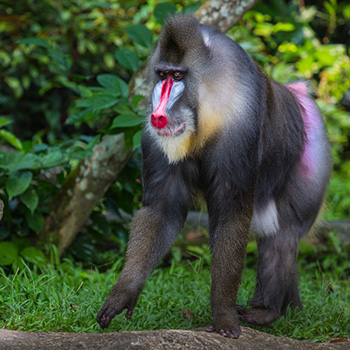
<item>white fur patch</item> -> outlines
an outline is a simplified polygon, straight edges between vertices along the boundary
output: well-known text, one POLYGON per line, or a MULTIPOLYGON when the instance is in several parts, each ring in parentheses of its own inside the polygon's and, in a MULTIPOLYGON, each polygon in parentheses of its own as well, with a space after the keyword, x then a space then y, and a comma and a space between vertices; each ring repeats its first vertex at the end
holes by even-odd
POLYGON ((157 137, 157 141, 160 146, 168 158, 170 163, 176 163, 183 159, 187 156, 189 149, 188 144, 188 140, 193 132, 187 129, 184 133, 178 136, 173 137, 173 136, 160 137, 160 136, 157 137))
MULTIPOLYGON (((208 33, 206 32, 202 32, 202 35, 204 43, 209 49, 210 46, 210 38, 208 33)), ((213 13, 216 14, 216 13, 217 12, 213 13)))
POLYGON ((271 200, 266 204, 267 205, 258 211, 255 207, 251 224, 251 231, 260 236, 274 236, 279 229, 278 214, 277 208, 274 200, 271 200))

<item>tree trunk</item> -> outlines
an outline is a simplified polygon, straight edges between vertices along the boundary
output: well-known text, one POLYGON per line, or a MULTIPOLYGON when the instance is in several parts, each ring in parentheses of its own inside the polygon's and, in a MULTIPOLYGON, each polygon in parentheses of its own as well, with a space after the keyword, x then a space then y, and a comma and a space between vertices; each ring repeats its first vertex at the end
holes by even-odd
POLYGON ((224 33, 234 26, 241 18, 244 14, 246 12, 256 4, 258 0, 211 0, 202 5, 195 13, 196 17, 200 20, 201 23, 212 26, 218 29, 224 33))
MULTIPOLYGON (((39 244, 54 243, 58 245, 60 257, 65 252, 85 223, 96 205, 116 178, 132 155, 132 151, 125 149, 124 134, 110 136, 106 135, 99 144, 95 146, 93 156, 81 162, 77 168, 70 174, 62 188, 55 197, 50 205, 50 213, 46 219, 44 227, 39 236, 39 244)), ((195 14, 201 23, 211 25, 225 32, 238 22, 245 12, 255 4, 257 0, 215 0, 209 1, 199 8, 195 14)), ((147 84, 145 70, 138 72, 130 85, 131 95, 139 94, 144 95, 147 84)))
POLYGON ((77 168, 69 175, 64 185, 54 198, 50 205, 50 215, 46 218, 44 227, 39 236, 40 243, 55 243, 59 249, 61 256, 74 239, 76 235, 81 229, 91 213, 94 207, 103 196, 109 187, 127 163, 132 154, 131 150, 126 149, 124 141, 124 134, 118 134, 116 135, 106 135, 99 144, 94 147, 93 153, 92 157, 81 161, 77 168))

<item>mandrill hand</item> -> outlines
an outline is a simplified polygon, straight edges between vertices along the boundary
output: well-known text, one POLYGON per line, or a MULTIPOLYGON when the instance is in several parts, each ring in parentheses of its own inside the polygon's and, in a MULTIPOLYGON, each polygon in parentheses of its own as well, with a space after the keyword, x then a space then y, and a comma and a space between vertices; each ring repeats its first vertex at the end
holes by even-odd
POLYGON ((127 319, 131 318, 133 310, 136 304, 139 294, 141 290, 134 290, 120 286, 117 282, 117 285, 113 288, 111 292, 106 299, 104 305, 99 312, 96 319, 102 329, 108 328, 113 318, 117 315, 123 312, 124 309, 127 309, 125 316, 127 319))

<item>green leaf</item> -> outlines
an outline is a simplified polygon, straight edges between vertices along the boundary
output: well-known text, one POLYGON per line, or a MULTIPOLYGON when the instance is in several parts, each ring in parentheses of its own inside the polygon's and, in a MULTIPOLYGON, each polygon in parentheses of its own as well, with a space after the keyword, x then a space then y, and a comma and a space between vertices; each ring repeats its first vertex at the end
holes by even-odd
POLYGON ((97 80, 100 85, 107 89, 124 97, 128 97, 129 95, 129 90, 128 86, 123 80, 116 76, 111 74, 101 74, 97 76, 97 80))
POLYGON ((38 142, 36 140, 34 141, 26 140, 22 142, 21 142, 23 147, 23 151, 26 153, 31 151, 33 148, 33 146, 34 142, 38 142))
POLYGON ((86 158, 91 157, 93 153, 92 149, 88 149, 86 150, 76 150, 71 154, 70 159, 82 159, 86 158))
POLYGON ((16 173, 11 173, 6 182, 6 190, 9 196, 9 199, 11 199, 15 196, 19 195, 26 191, 27 189, 30 185, 33 176, 31 172, 27 171, 20 174, 16 173))
POLYGON ((0 128, 4 126, 8 125, 12 123, 12 121, 11 121, 5 117, 0 117, 0 128))
POLYGON ((337 60, 338 60, 340 55, 343 54, 342 51, 341 47, 338 45, 325 45, 321 47, 315 52, 315 56, 321 65, 326 66, 330 66, 334 65, 337 60))
POLYGON ((134 109, 135 110, 140 102, 146 97, 141 95, 136 95, 132 98, 131 105, 132 109, 134 109))
POLYGON ((105 64, 109 70, 113 70, 112 69, 115 65, 115 61, 113 56, 110 52, 106 52, 103 56, 103 60, 105 64))
POLYGON ((20 140, 12 133, 6 130, 2 129, 0 131, 0 137, 2 138, 9 143, 13 145, 16 149, 21 150, 23 149, 23 146, 20 140))
POLYGON ((159 23, 163 25, 166 19, 171 15, 175 14, 177 10, 177 8, 175 4, 170 2, 162 2, 157 5, 154 10, 154 16, 159 23))
POLYGON ((84 98, 78 101, 76 105, 77 108, 86 108, 91 106, 91 101, 89 99, 93 97, 91 96, 88 98, 84 98))
POLYGON ((93 110, 96 111, 109 108, 118 103, 118 101, 115 97, 115 96, 108 94, 96 94, 93 98, 93 110))
POLYGON ((47 151, 49 147, 46 143, 42 143, 34 145, 33 150, 33 152, 39 153, 40 152, 47 151))
POLYGON ((296 28, 295 27, 292 23, 285 23, 279 22, 274 25, 272 29, 272 33, 283 32, 287 32, 292 31, 296 28))
POLYGON ((88 144, 86 148, 88 150, 94 149, 93 148, 100 140, 101 135, 97 135, 91 139, 88 144))
POLYGON ((136 24, 138 25, 134 25, 127 28, 127 35, 138 44, 147 48, 151 47, 153 43, 152 37, 152 33, 146 26, 141 24, 136 24))
POLYGON ((38 232, 43 228, 44 224, 44 218, 42 214, 40 212, 36 211, 34 213, 30 213, 28 210, 25 215, 26 216, 26 220, 28 225, 33 231, 38 232))
POLYGON ((350 19, 350 5, 346 5, 343 10, 343 14, 346 19, 350 19))
POLYGON ((138 68, 139 60, 137 54, 133 51, 129 49, 121 49, 116 51, 115 56, 115 57, 120 64, 124 67, 130 70, 135 72, 138 68))
POLYGON ((14 244, 10 242, 0 242, 0 265, 4 265, 5 266, 10 265, 16 260, 18 253, 18 251, 14 244))
POLYGON ((336 11, 334 6, 333 6, 331 2, 327 2, 325 1, 323 5, 324 7, 331 16, 334 15, 335 15, 336 11))
POLYGON ((21 256, 27 261, 36 265, 40 268, 44 267, 47 262, 47 258, 45 256, 42 251, 34 247, 25 247, 20 253, 21 256))
POLYGON ((110 128, 110 129, 124 127, 130 127, 134 126, 141 125, 143 121, 140 117, 135 114, 122 114, 124 115, 120 115, 114 119, 110 128))
POLYGON ((72 113, 74 114, 69 115, 65 122, 66 125, 71 125, 77 123, 82 123, 84 120, 84 114, 76 114, 72 113))
POLYGON ((255 35, 260 36, 268 37, 271 36, 273 29, 273 24, 269 23, 265 22, 267 23, 258 23, 256 26, 256 27, 253 32, 255 35))
POLYGON ((12 89, 14 93, 16 98, 20 98, 22 96, 23 92, 23 88, 21 82, 18 78, 9 76, 6 80, 7 85, 12 89))
MULTIPOLYGON (((106 89, 102 87, 98 86, 92 86, 88 88, 91 93, 91 95, 86 97, 93 97, 94 92, 98 92, 102 93, 105 92, 106 89)), ((84 106, 84 103, 80 104, 78 105, 80 106, 84 106)))
POLYGON ((20 195, 20 199, 25 206, 33 213, 37 207, 39 202, 39 198, 37 194, 37 193, 33 187, 29 187, 24 193, 20 195))
POLYGON ((31 44, 47 48, 52 48, 52 47, 48 42, 43 39, 34 37, 30 37, 32 38, 27 38, 18 40, 16 43, 19 44, 31 44))
POLYGON ((71 63, 70 62, 62 53, 55 49, 51 48, 50 48, 48 52, 48 56, 52 58, 63 67, 63 68, 68 69, 71 67, 71 63))
POLYGON ((299 72, 301 72, 305 77, 310 78, 311 78, 312 72, 312 66, 314 62, 313 57, 309 55, 303 58, 299 59, 297 63, 296 62, 296 66, 299 72))
POLYGON ((182 12, 186 14, 193 14, 200 8, 202 4, 199 2, 195 2, 191 3, 187 5, 183 8, 182 12))
POLYGON ((133 148, 134 150, 141 145, 142 130, 138 131, 138 132, 134 134, 133 139, 133 148))
POLYGON ((42 167, 43 168, 50 168, 61 165, 63 163, 66 161, 66 158, 64 154, 60 151, 52 151, 54 152, 49 152, 49 153, 41 157, 42 167))
POLYGON ((121 104, 117 106, 116 111, 119 115, 124 114, 134 114, 132 110, 129 106, 128 104, 121 104))
POLYGON ((0 155, 0 168, 4 169, 10 172, 14 172, 19 170, 28 169, 36 169, 40 167, 39 156, 32 153, 24 154, 23 150, 22 151, 15 152, 8 154, 0 155))

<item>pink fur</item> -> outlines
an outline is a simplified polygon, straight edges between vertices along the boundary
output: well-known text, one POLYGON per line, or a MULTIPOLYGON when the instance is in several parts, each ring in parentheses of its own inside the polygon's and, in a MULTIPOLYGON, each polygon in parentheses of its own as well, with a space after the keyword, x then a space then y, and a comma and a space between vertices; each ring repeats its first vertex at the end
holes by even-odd
POLYGON ((317 160, 318 162, 318 143, 317 139, 320 131, 322 128, 321 117, 318 109, 313 100, 308 97, 307 92, 307 85, 302 82, 295 82, 297 83, 288 84, 287 87, 294 95, 297 99, 301 106, 301 113, 304 123, 305 130, 306 136, 305 146, 300 165, 303 176, 304 175, 308 178, 315 175, 317 160))

